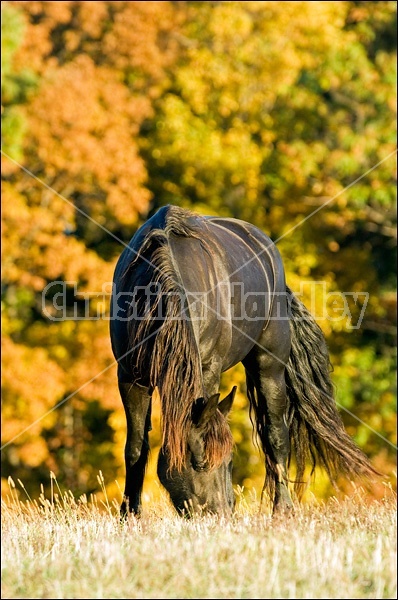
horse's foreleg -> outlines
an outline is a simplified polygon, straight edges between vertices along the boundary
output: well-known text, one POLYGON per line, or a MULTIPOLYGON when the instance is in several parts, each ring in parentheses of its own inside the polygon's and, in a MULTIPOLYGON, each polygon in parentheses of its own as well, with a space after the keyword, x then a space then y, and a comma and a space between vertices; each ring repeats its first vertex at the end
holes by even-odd
POLYGON ((148 392, 148 389, 135 384, 119 382, 119 389, 125 411, 127 423, 127 434, 125 450, 126 479, 124 496, 121 508, 121 515, 124 516, 131 512, 135 514, 139 514, 141 509, 141 494, 146 466, 149 450, 148 433, 151 427, 151 398, 148 392))

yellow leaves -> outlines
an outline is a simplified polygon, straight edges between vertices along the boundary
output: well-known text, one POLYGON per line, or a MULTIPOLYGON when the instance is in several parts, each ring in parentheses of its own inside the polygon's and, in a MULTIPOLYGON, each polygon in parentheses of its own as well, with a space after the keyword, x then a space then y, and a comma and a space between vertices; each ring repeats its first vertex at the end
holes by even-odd
POLYGON ((179 26, 180 14, 174 8, 170 2, 118 2, 111 5, 116 5, 114 11, 114 24, 110 31, 105 34, 102 43, 107 54, 117 69, 127 69, 132 68, 142 72, 146 76, 147 81, 142 80, 137 82, 140 87, 148 87, 148 80, 159 79, 165 75, 164 68, 172 60, 175 50, 175 45, 170 39, 168 44, 159 44, 159 40, 172 30, 177 33, 179 26))
POLYGON ((220 195, 220 188, 224 189, 223 174, 236 186, 242 185, 249 200, 253 200, 257 196, 260 186, 262 152, 252 140, 250 131, 239 117, 232 119, 231 126, 224 131, 218 127, 215 121, 205 122, 190 111, 180 98, 170 95, 164 101, 164 116, 158 129, 160 141, 169 140, 168 144, 157 145, 160 160, 178 162, 184 165, 184 172, 180 181, 166 181, 162 187, 175 196, 180 196, 179 185, 194 187, 197 196, 209 204, 212 196, 220 195))
POLYGON ((168 3, 115 3, 97 2, 93 5, 65 2, 60 3, 26 2, 23 8, 27 15, 36 15, 36 20, 29 23, 24 44, 17 57, 21 68, 26 64, 32 65, 31 55, 34 55, 33 69, 43 75, 39 92, 28 108, 29 127, 28 154, 33 164, 39 158, 46 169, 44 180, 62 193, 67 189, 67 195, 84 194, 92 205, 92 216, 102 222, 111 216, 120 223, 131 226, 136 222, 139 214, 146 212, 151 195, 146 188, 146 170, 137 146, 137 136, 140 123, 151 114, 151 98, 157 95, 163 68, 173 56, 174 48, 159 48, 158 31, 166 31, 175 25, 172 6, 168 3), (64 45, 65 50, 61 62, 51 59, 51 43, 64 45), (58 23, 70 25, 54 34, 58 23), (94 197, 100 199, 100 206, 96 210, 94 197), (128 76, 119 69, 129 70, 128 76), (163 18, 157 18, 160 11, 163 18))
MULTIPOLYGON (((19 432, 41 417, 61 399, 65 391, 65 377, 61 368, 53 361, 49 359, 48 352, 43 348, 31 348, 15 343, 8 337, 4 337, 2 342, 3 370, 3 414, 5 428, 3 432, 4 442, 8 441, 11 435, 15 435, 15 418, 19 421, 19 432), (8 419, 10 419, 10 428, 7 429, 8 419)), ((41 429, 41 425, 35 428, 36 432, 41 429)))
POLYGON ((112 279, 112 265, 108 265, 98 257, 97 253, 86 249, 84 242, 64 234, 64 229, 73 218, 73 207, 55 194, 47 191, 41 194, 42 202, 38 205, 29 205, 25 197, 17 193, 12 185, 3 183, 3 278, 8 283, 15 282, 41 292, 47 280, 62 279, 79 282, 82 278, 88 287, 95 291, 100 291, 103 283, 112 279))
POLYGON ((31 133, 37 140, 37 153, 45 161, 50 172, 57 176, 58 172, 67 172, 74 183, 74 188, 82 192, 92 192, 93 184, 105 192, 113 192, 112 206, 123 198, 130 189, 140 211, 149 199, 148 191, 141 189, 146 177, 144 165, 139 157, 135 137, 137 130, 136 123, 149 113, 141 101, 135 106, 125 86, 117 81, 110 70, 96 66, 88 56, 78 56, 76 60, 57 71, 56 77, 49 78, 30 108, 31 133), (116 187, 119 189, 119 199, 114 199, 116 187), (141 201, 140 192, 144 195, 141 201))
MULTIPOLYGON (((109 8, 107 2, 97 1, 95 3, 89 4, 85 2, 79 2, 79 19, 88 38, 100 39, 104 28, 108 20, 108 12, 109 8)), ((81 35, 79 41, 81 41, 81 35)))
MULTIPOLYGON (((219 45, 231 42, 235 45, 241 43, 248 38, 252 32, 254 23, 250 13, 245 11, 240 2, 230 2, 226 3, 221 3, 213 8, 212 13, 212 19, 210 25, 210 31, 215 37, 219 45)), ((246 6, 251 3, 244 3, 246 6)))
POLYGON ((48 450, 47 446, 45 442, 42 438, 38 438, 27 442, 22 446, 19 451, 19 457, 22 462, 27 466, 32 468, 37 467, 44 463, 48 455, 48 450))
MULTIPOLYGON (((278 93, 286 93, 297 77, 300 69, 312 67, 317 59, 313 50, 315 46, 320 50, 328 48, 341 28, 346 12, 346 7, 332 3, 286 2, 282 3, 270 2, 236 2, 232 3, 222 3, 215 7, 208 7, 208 25, 210 49, 202 44, 191 48, 189 55, 195 66, 195 73, 201 73, 208 82, 209 89, 234 86, 237 92, 235 99, 249 111, 264 104, 269 105, 278 93), (237 63, 241 69, 236 69, 237 63), (245 93, 249 89, 249 94, 245 93)), ((227 116, 227 108, 221 106, 221 115, 227 116)), ((197 87, 188 82, 188 86, 196 91, 197 87)))

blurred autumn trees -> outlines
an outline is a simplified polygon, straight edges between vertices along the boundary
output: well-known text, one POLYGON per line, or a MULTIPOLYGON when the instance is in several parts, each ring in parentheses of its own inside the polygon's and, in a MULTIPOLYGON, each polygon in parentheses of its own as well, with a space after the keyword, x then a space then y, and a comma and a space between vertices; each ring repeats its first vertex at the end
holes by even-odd
MULTIPOLYGON (((124 416, 120 405, 106 319, 84 319, 87 305, 91 315, 106 309, 115 260, 138 226, 159 206, 172 202, 204 213, 238 217, 255 223, 276 239, 286 265, 288 281, 319 319, 331 351, 338 400, 348 430, 382 470, 389 474, 394 465, 395 423, 395 253, 396 247, 395 156, 396 2, 42 2, 4 2, 2 6, 3 260, 3 477, 18 477, 33 491, 54 471, 60 481, 80 492, 94 491, 99 468, 108 482, 123 478, 124 416), (57 292, 66 297, 66 320, 50 320, 57 292), (339 318, 341 295, 333 292, 350 292, 352 320, 339 318), (370 293, 361 324, 357 327, 365 293, 370 293)), ((223 377, 224 390, 236 382, 240 390, 231 422, 237 447, 235 481, 250 487, 259 482, 262 460, 252 448, 242 370, 238 367, 223 377)), ((160 436, 155 432, 152 445, 157 448, 160 436)))

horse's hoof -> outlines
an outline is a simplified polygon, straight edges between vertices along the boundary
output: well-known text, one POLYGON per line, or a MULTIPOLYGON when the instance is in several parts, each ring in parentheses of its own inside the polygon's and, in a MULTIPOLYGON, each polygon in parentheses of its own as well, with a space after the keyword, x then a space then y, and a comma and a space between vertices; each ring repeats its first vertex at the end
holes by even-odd
POLYGON ((120 521, 123 522, 127 521, 130 516, 131 515, 137 518, 141 517, 141 506, 130 508, 130 507, 128 503, 129 502, 123 501, 120 508, 120 521))

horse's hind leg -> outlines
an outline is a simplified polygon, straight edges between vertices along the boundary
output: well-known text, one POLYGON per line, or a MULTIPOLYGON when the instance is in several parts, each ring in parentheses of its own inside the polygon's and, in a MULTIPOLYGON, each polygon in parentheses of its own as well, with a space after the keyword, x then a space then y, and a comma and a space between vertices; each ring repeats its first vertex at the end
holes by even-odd
POLYGON ((248 393, 250 401, 255 413, 257 429, 266 457, 266 479, 264 487, 273 497, 273 512, 292 508, 292 502, 288 488, 288 476, 287 467, 290 451, 289 429, 286 423, 287 397, 285 379, 285 365, 288 359, 290 346, 290 335, 281 335, 280 328, 277 337, 273 336, 271 330, 267 330, 267 339, 263 339, 261 345, 254 348, 244 361, 247 375, 248 393), (278 345, 269 341, 278 339, 278 345), (267 341, 270 349, 265 350, 267 341))
POLYGON ((121 508, 121 515, 124 516, 131 512, 135 514, 139 514, 141 509, 141 494, 146 466, 149 450, 148 433, 151 428, 151 399, 147 388, 131 383, 124 383, 119 381, 119 389, 125 411, 127 423, 127 436, 125 450, 126 479, 124 496, 121 508))

